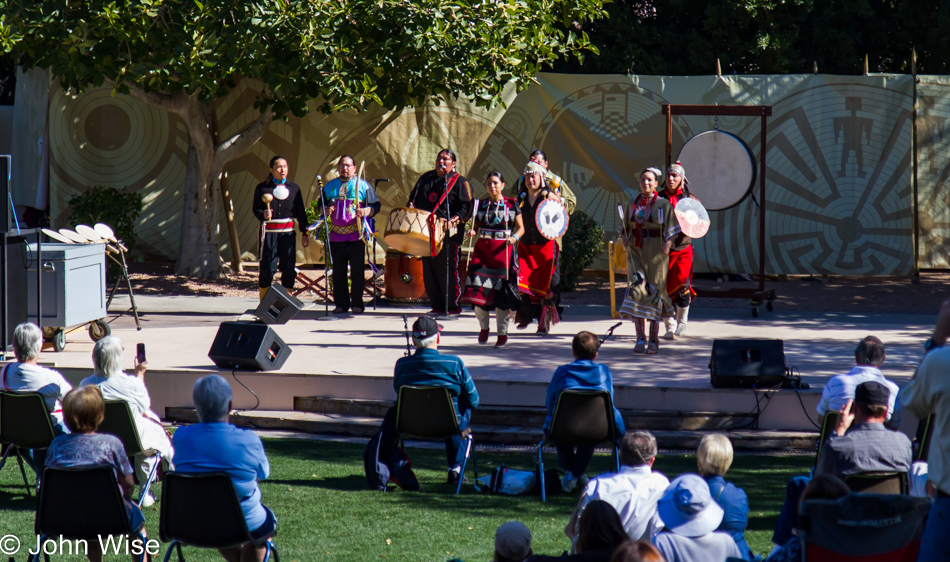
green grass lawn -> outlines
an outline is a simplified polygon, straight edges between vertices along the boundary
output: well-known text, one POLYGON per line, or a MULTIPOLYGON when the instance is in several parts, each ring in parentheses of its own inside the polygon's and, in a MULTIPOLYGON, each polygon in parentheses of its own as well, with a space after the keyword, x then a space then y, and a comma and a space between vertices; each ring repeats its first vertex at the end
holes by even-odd
MULTIPOLYGON (((365 561, 374 560, 443 561, 453 558, 482 562, 491 560, 495 528, 511 519, 523 521, 532 531, 535 553, 559 554, 570 545, 563 531, 578 495, 553 495, 543 504, 538 496, 517 497, 481 495, 469 484, 458 497, 445 482, 444 451, 440 449, 408 449, 422 489, 418 492, 395 491, 390 493, 367 491, 362 466, 362 445, 291 439, 265 439, 265 447, 272 466, 271 478, 262 483, 263 502, 277 513, 279 531, 275 541, 284 562, 305 562, 321 560, 365 561)), ((727 478, 749 494, 750 512, 747 540, 756 553, 767 553, 771 548, 770 538, 784 495, 786 482, 791 476, 806 473, 814 460, 805 456, 771 457, 738 456, 727 478)), ((0 474, 0 535, 15 534, 24 546, 16 560, 26 560, 25 546, 37 543, 32 531, 35 500, 26 497, 15 463, 9 463, 0 474)), ((502 462, 513 468, 534 469, 533 454, 507 453, 479 453, 479 474, 485 473, 502 462)), ((695 455, 665 455, 658 458, 654 468, 671 477, 696 469, 695 455)), ((158 539, 159 504, 145 510, 150 537, 158 539)), ((613 457, 597 455, 588 472, 594 474, 609 471, 613 457)), ((187 560, 202 561, 220 560, 216 553, 185 548, 187 560)), ((546 455, 547 466, 555 466, 554 454, 546 455)), ((62 560, 80 560, 84 557, 53 557, 62 560)), ((127 560, 125 556, 106 559, 127 560)), ((160 485, 153 489, 160 496, 160 485)))

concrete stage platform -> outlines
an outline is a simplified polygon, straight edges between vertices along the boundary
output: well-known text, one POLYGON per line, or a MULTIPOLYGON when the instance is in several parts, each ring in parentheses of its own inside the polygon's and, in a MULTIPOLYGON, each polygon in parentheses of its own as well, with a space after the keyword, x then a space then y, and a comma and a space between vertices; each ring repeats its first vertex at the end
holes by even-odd
MULTIPOLYGON (((693 309, 687 336, 672 342, 662 341, 658 356, 634 355, 634 327, 625 321, 603 348, 598 360, 608 365, 613 373, 618 408, 653 411, 759 413, 759 429, 813 431, 814 410, 825 380, 852 367, 856 341, 871 333, 883 339, 888 353, 883 373, 902 387, 907 382, 923 354, 922 343, 929 335, 936 317, 929 315, 854 315, 781 311, 763 312, 754 320, 746 309, 693 309), (713 339, 763 338, 784 340, 787 363, 812 387, 806 390, 754 391, 750 389, 712 389, 709 379, 709 358, 713 339)), ((406 352, 403 314, 409 315, 409 322, 427 309, 382 306, 363 315, 325 319, 323 305, 310 305, 293 320, 274 329, 293 351, 280 372, 238 373, 236 377, 260 397, 260 410, 291 411, 295 395, 372 400, 394 400, 392 373, 393 363, 406 352)), ((207 354, 220 322, 240 319, 243 312, 256 307, 257 300, 243 298, 136 296, 143 329, 137 332, 130 314, 113 317, 128 306, 128 297, 117 296, 109 317, 114 335, 121 337, 126 350, 125 364, 130 371, 136 343, 146 343, 149 365, 147 380, 155 411, 162 415, 167 407, 190 407, 193 380, 216 370, 207 354)), ((533 326, 525 331, 512 330, 508 346, 501 349, 476 344, 477 322, 470 311, 458 319, 444 321, 442 351, 461 356, 476 380, 483 404, 503 406, 543 406, 546 386, 555 368, 571 360, 570 341, 579 329, 601 334, 618 321, 609 319, 608 306, 570 306, 550 336, 535 335, 533 326)), ((68 334, 64 352, 44 351, 41 360, 53 364, 74 382, 90 373, 92 343, 84 329, 68 334)), ((235 390, 235 408, 254 408, 256 400, 227 373, 235 390)), ((905 415, 904 430, 912 430, 914 421, 905 415)))

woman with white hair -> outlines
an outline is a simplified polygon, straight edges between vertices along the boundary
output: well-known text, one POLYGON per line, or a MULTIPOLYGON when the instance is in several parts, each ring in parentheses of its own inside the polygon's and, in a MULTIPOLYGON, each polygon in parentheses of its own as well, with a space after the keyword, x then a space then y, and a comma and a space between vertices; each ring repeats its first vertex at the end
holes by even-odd
POLYGON ((158 451, 170 469, 173 452, 171 441, 162 424, 159 416, 150 410, 150 397, 144 381, 147 362, 138 363, 138 358, 134 358, 134 375, 129 375, 122 371, 123 355, 122 341, 116 336, 107 336, 96 342, 92 354, 94 374, 82 380, 79 386, 96 385, 102 392, 104 400, 121 400, 128 403, 134 418, 139 439, 145 452, 152 455, 138 454, 134 459, 136 477, 140 483, 140 498, 145 497, 141 504, 145 508, 155 503, 155 497, 144 487, 148 476, 158 459, 153 452, 158 451))
MULTIPOLYGON (((69 433, 63 420, 61 401, 72 388, 59 372, 37 365, 43 339, 41 329, 33 323, 22 323, 15 327, 13 344, 16 361, 3 367, 0 376, 2 387, 6 392, 23 393, 37 393, 41 395, 49 412, 55 436, 69 433)), ((39 478, 42 472, 46 453, 46 449, 35 449, 26 455, 26 460, 39 478)))
POLYGON ((697 461, 699 473, 707 483, 714 501, 723 509, 724 515, 720 524, 716 530, 725 532, 731 535, 740 551, 744 560, 754 560, 753 555, 744 535, 748 522, 749 505, 746 493, 740 488, 725 480, 724 476, 731 466, 734 457, 733 446, 725 433, 713 433, 703 437, 697 451, 697 461))

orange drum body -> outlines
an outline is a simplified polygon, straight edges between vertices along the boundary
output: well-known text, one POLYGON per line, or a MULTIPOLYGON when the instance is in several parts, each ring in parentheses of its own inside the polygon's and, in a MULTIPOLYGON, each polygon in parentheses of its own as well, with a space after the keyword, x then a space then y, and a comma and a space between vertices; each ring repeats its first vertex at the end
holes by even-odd
MULTIPOLYGON (((385 294, 387 302, 394 304, 429 304, 430 301, 426 292, 423 277, 422 258, 412 255, 407 255, 395 250, 391 249, 386 251, 386 259, 384 272, 385 294)), ((463 248, 459 266, 459 276, 464 287, 467 274, 468 261, 465 257, 472 252, 470 248, 463 248)))
MULTIPOLYGON (((430 256, 430 236, 428 220, 430 212, 412 208, 395 208, 390 213, 384 233, 384 239, 387 245, 401 252, 415 256, 430 256)), ((442 221, 436 221, 434 234, 437 252, 441 250, 444 233, 442 221)))
POLYGON ((389 249, 386 253, 385 272, 384 276, 385 286, 385 296, 388 302, 398 304, 420 304, 429 302, 425 289, 423 278, 423 268, 421 258, 411 255, 407 255, 395 250, 389 249))

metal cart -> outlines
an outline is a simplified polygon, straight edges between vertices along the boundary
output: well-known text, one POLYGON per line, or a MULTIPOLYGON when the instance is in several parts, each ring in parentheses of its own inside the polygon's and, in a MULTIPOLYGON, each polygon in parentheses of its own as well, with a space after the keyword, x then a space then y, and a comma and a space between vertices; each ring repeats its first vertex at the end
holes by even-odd
MULTIPOLYGON (((59 243, 42 244, 42 254, 38 260, 33 260, 28 277, 28 314, 34 321, 37 314, 36 264, 42 268, 42 322, 44 337, 52 342, 55 352, 65 349, 67 328, 77 328, 87 324, 90 338, 95 342, 111 333, 110 325, 104 320, 107 314, 106 303, 106 271, 105 244, 74 245, 59 243)), ((29 249, 35 254, 37 244, 30 244, 29 249)))

